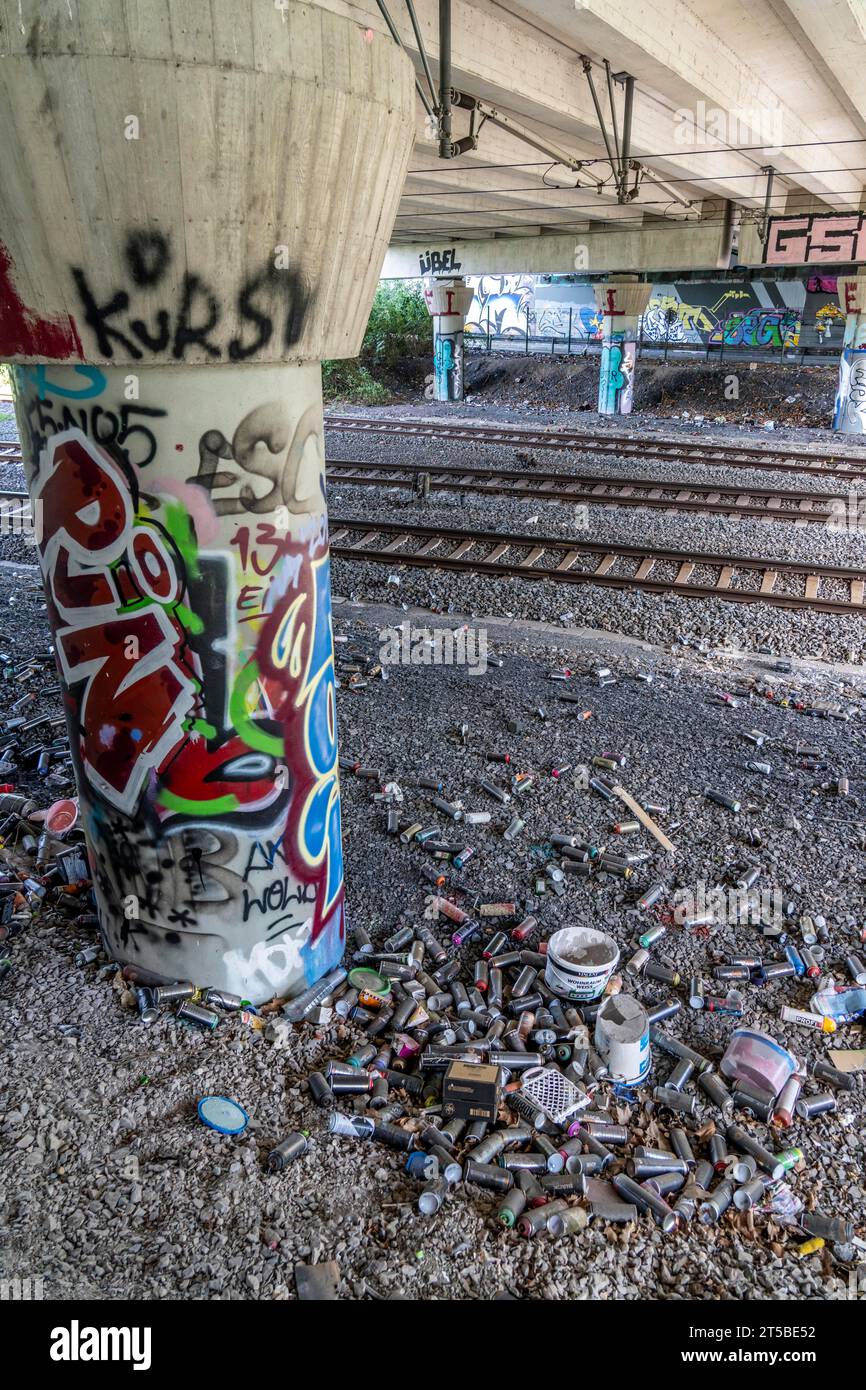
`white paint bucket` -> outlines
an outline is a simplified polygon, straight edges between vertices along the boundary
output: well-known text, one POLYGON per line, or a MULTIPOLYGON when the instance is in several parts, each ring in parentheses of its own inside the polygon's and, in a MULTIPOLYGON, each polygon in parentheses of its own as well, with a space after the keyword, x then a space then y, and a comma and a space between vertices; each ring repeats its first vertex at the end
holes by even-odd
POLYGON ((601 995, 618 962, 620 950, 612 937, 591 928, 569 927, 557 931, 548 942, 545 982, 556 995, 571 1000, 593 1000, 601 995))
POLYGON ((611 1079, 631 1084, 642 1082, 648 1076, 651 1065, 649 1022, 646 1012, 637 999, 627 993, 609 997, 600 1007, 596 1018, 595 1041, 597 1050, 609 1068, 611 1079))

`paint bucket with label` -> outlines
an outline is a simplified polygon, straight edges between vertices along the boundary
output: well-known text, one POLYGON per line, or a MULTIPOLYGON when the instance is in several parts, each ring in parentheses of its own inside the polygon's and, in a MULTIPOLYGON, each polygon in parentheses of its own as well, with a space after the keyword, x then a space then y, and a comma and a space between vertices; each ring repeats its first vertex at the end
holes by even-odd
POLYGON ((596 1048, 608 1067, 611 1080, 634 1084, 644 1081, 650 1072, 651 1062, 648 1015, 636 998, 627 994, 618 994, 607 999, 600 1007, 596 1018, 595 1037, 596 1048))
POLYGON ((569 927, 555 932, 548 942, 545 981, 549 988, 560 997, 575 1001, 596 999, 601 995, 618 962, 620 950, 612 937, 591 928, 569 927))

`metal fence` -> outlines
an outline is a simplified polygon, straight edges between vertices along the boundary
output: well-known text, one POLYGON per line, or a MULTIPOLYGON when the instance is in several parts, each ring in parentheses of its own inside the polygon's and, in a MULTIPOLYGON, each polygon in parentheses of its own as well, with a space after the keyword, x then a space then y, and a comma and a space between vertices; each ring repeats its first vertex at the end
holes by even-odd
MULTIPOLYGON (((719 363, 748 360, 767 360, 799 365, 809 361, 815 364, 836 363, 842 348, 842 325, 839 320, 798 321, 795 330, 759 327, 754 335, 744 323, 744 314, 729 317, 707 333, 703 341, 688 341, 679 326, 670 325, 667 333, 661 334, 655 328, 651 335, 646 333, 641 318, 636 339, 637 358, 645 353, 661 360, 684 358, 719 363), (745 341, 750 337, 759 337, 763 333, 767 341, 745 341)), ((485 352, 506 351, 527 355, 586 356, 600 351, 600 338, 587 336, 579 320, 570 308, 567 333, 559 335, 537 334, 528 318, 524 329, 498 334, 490 328, 485 332, 465 332, 464 345, 468 350, 485 352)))

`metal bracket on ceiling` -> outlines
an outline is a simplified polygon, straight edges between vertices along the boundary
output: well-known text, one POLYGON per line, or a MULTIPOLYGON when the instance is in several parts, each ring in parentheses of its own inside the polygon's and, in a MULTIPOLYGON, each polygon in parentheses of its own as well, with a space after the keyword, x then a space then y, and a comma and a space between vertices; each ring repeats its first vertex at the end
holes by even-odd
POLYGON ((665 192, 675 202, 686 208, 691 207, 691 202, 685 199, 647 167, 631 157, 632 132, 635 80, 632 75, 624 71, 613 73, 609 62, 606 58, 603 63, 605 73, 611 128, 609 135, 606 120, 592 74, 593 63, 589 55, 581 54, 580 59, 592 98, 600 131, 611 169, 618 203, 622 204, 634 202, 638 198, 643 180, 648 179, 665 192), (618 123, 614 87, 621 86, 624 90, 621 135, 618 123), (629 174, 634 177, 629 187, 629 174))

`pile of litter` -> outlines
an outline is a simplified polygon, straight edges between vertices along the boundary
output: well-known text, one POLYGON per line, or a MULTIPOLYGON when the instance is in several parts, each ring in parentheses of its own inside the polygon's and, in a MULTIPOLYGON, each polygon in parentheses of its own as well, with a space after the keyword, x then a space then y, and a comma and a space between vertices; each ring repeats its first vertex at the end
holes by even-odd
MULTIPOLYGON (((646 1213, 671 1238, 688 1222, 762 1224, 773 1247, 807 1254, 831 1242, 836 1260, 853 1260, 866 1246, 850 1221, 814 1207, 808 1170, 819 1156, 784 1144, 786 1130, 856 1106, 866 1050, 836 1047, 836 1033, 866 1016, 866 967, 858 955, 866 930, 835 941, 827 923, 761 891, 761 868, 747 862, 701 904, 679 901, 666 873, 630 889, 660 850, 671 863, 677 826, 666 805, 628 793, 626 757, 602 748, 581 768, 515 769, 509 754, 492 749, 475 788, 451 796, 436 776, 394 781, 356 757, 341 758, 342 773, 367 787, 384 835, 408 847, 426 891, 381 944, 356 925, 350 959, 300 996, 253 1009, 244 1000, 186 982, 150 987, 134 966, 124 969, 145 1022, 171 1004, 185 1023, 213 1029, 225 1013, 236 1013, 279 1049, 304 1025, 350 1028, 359 1040, 349 1054, 329 1057, 306 1081, 329 1135, 391 1149, 417 1187, 417 1210, 429 1218, 461 1194, 492 1199, 491 1216, 520 1235, 563 1237, 593 1223, 633 1223, 646 1213), (487 901, 463 873, 474 857, 472 833, 517 842, 525 825, 519 809, 543 777, 561 777, 582 774, 586 793, 625 807, 629 818, 611 819, 609 842, 599 845, 551 826, 545 863, 520 901, 487 901), (583 923, 548 933, 542 921, 544 896, 562 896, 573 874, 592 880, 624 879, 632 893, 633 941, 624 965, 614 938, 583 923), (696 1050, 669 1029, 683 1009, 731 1017, 736 1025, 724 1048, 696 1050), (809 1057, 748 1023, 752 989, 777 997, 780 1032, 808 1043, 809 1057), (705 946, 705 968, 687 975, 676 966, 679 943, 705 946), (642 831, 653 837, 656 850, 627 848, 642 831), (649 997, 660 984, 668 997, 649 997)), ((832 774, 816 791, 847 798, 848 779, 816 743, 774 741, 755 728, 745 740, 773 763, 743 761, 744 772, 785 779, 787 764, 832 774)), ((843 703, 807 701, 757 682, 717 698, 733 709, 744 700, 769 700, 809 718, 849 720, 860 711, 843 703)), ((584 688, 559 696, 572 716, 585 725, 593 692, 618 681, 607 666, 584 672, 550 672, 559 687, 581 680, 584 688)), ((739 837, 752 848, 763 841, 755 819, 764 803, 708 787, 705 800, 740 818, 739 837)), ((269 1166, 278 1172, 312 1152, 316 1135, 292 1131, 270 1151, 269 1166)), ((342 677, 360 688, 380 671, 360 650, 344 654, 342 677)))

